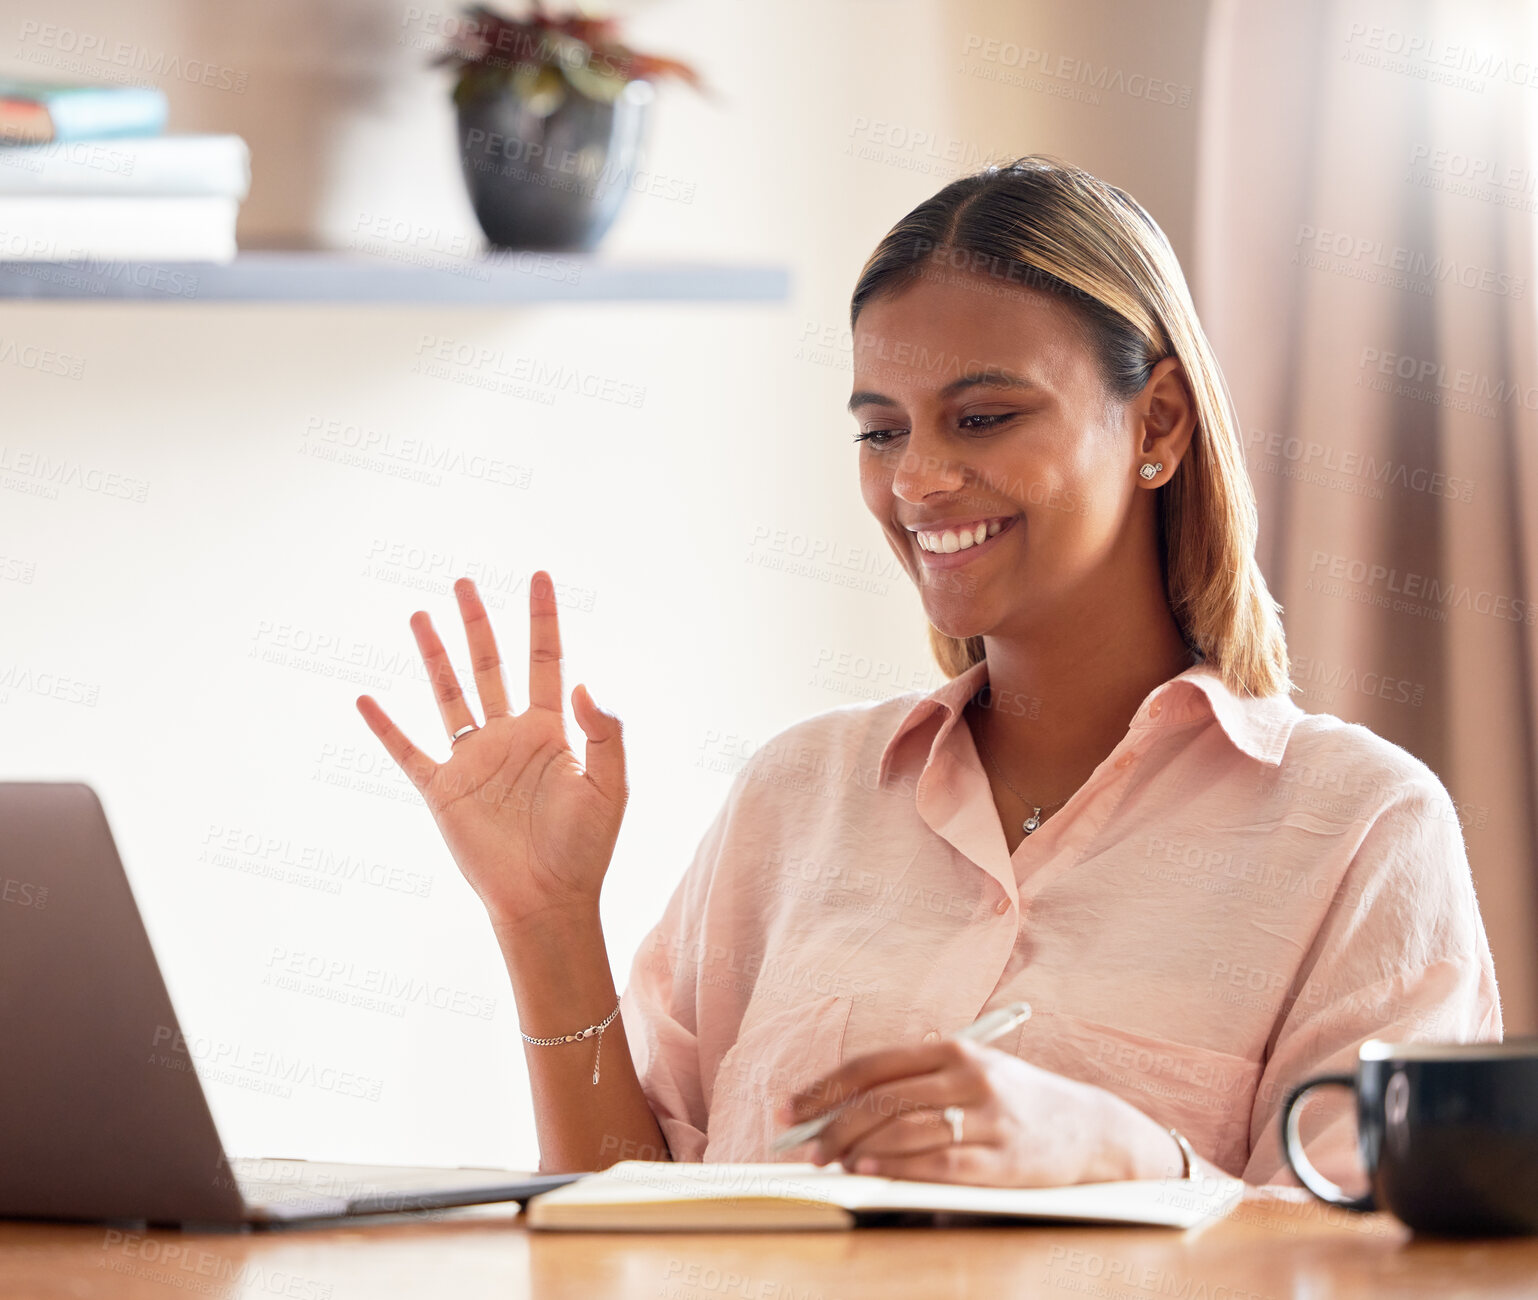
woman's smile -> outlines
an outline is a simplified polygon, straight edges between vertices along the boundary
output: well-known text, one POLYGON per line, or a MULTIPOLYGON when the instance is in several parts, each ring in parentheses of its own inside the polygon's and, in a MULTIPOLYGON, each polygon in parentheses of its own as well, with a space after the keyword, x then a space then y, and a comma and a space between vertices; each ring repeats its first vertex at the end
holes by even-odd
POLYGON ((923 529, 907 526, 924 565, 931 569, 951 569, 967 564, 995 548, 997 540, 1012 529, 1020 516, 982 518, 974 524, 962 526, 953 525, 936 529, 923 529), (981 541, 976 540, 979 532, 984 533, 981 541))

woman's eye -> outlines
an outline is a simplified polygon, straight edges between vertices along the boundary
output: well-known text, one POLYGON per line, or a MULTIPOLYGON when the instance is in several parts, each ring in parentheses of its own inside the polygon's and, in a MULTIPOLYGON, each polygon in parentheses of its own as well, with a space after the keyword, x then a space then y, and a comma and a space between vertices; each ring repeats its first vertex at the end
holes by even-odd
MULTIPOLYGON (((1016 418, 1019 412, 994 414, 976 414, 963 417, 958 421, 959 426, 965 430, 977 432, 994 429, 1016 418)), ((906 433, 906 429, 881 429, 865 431, 854 436, 856 442, 869 441, 873 447, 881 448, 886 447, 891 440, 906 433)))
POLYGON ((962 427, 977 430, 991 429, 1014 418, 1015 412, 999 414, 978 414, 962 417, 959 422, 962 427), (973 421, 981 422, 973 424, 973 421))

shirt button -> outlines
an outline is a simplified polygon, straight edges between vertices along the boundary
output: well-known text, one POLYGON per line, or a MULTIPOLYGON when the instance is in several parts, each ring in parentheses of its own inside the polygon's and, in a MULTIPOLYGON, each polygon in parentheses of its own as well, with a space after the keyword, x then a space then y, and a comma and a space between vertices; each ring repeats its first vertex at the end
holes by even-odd
POLYGON ((995 912, 1002 915, 1008 911, 1009 903, 1007 898, 1001 898, 995 906, 995 912))
POLYGON ((1157 718, 1160 714, 1162 710, 1162 702, 1156 700, 1150 704, 1149 713, 1150 718, 1157 718))
POLYGON ((941 1035, 938 1030, 930 1030, 924 1036, 923 1042, 932 1043, 939 1041, 941 1035))
POLYGON ((1114 765, 1116 769, 1123 769, 1130 765, 1136 755, 1130 754, 1125 754, 1117 759, 1114 765))

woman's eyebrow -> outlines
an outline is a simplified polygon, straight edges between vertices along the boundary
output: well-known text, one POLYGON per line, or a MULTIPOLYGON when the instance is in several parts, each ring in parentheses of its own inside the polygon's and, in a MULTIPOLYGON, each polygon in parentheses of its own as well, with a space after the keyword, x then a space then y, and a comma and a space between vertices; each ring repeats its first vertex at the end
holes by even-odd
MULTIPOLYGON (((1041 385, 1026 377, 998 368, 991 368, 975 374, 964 375, 953 380, 940 389, 938 395, 942 398, 949 398, 965 390, 978 387, 1036 391, 1044 391, 1041 385)), ((895 407, 900 404, 894 399, 870 390, 855 390, 846 407, 851 413, 858 407, 869 405, 895 407)))
POLYGON ((852 413, 858 407, 869 405, 895 407, 899 404, 893 399, 882 394, 867 390, 857 390, 852 395, 847 405, 847 409, 852 413))

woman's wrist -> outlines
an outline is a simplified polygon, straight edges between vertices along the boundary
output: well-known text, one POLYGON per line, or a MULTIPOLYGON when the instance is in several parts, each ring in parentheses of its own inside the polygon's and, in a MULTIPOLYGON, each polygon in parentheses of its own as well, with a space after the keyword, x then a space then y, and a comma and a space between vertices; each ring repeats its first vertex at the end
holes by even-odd
POLYGON ((588 899, 575 899, 559 904, 553 904, 522 915, 502 915, 488 908, 488 915, 499 944, 506 952, 509 946, 531 944, 546 945, 563 942, 601 927, 598 897, 588 899))
POLYGON ((1185 1153, 1169 1129, 1130 1103, 1102 1089, 1107 1116, 1100 1130, 1103 1140, 1091 1167, 1095 1175, 1084 1180, 1092 1181, 1179 1179, 1185 1175, 1186 1163, 1185 1153))
POLYGON ((547 909, 512 922, 492 922, 513 989, 522 1031, 538 1037, 574 1032, 602 1019, 613 1009, 617 997, 596 901, 591 906, 547 909))

